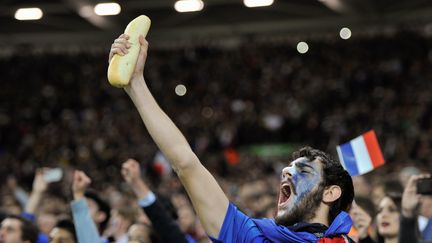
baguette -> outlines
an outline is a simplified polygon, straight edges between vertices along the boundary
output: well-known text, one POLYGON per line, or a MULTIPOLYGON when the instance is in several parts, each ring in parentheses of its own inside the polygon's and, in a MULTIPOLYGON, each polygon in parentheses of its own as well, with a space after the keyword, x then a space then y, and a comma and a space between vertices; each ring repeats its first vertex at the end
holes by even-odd
POLYGON ((151 20, 145 15, 140 15, 140 16, 131 21, 127 26, 125 30, 125 34, 129 35, 129 41, 131 45, 126 55, 122 56, 115 54, 112 58, 109 64, 107 76, 110 84, 115 87, 121 88, 128 85, 136 65, 140 49, 139 36, 143 34, 144 38, 147 34, 151 24, 151 20))

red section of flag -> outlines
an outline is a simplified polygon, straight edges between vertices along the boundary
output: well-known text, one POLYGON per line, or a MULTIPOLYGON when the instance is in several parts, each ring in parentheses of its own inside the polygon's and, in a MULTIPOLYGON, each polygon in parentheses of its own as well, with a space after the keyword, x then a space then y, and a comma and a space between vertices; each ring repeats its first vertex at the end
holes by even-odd
POLYGON ((364 139, 364 140, 370 156, 374 168, 376 168, 384 164, 385 162, 375 133, 374 130, 372 130, 362 135, 364 139))

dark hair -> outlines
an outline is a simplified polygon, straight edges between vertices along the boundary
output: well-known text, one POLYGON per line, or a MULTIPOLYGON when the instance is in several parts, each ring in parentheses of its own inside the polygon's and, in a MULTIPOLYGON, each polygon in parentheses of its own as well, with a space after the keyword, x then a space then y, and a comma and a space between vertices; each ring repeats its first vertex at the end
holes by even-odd
POLYGON ((17 215, 9 215, 4 218, 6 219, 15 219, 20 221, 21 223, 21 239, 24 241, 28 241, 31 243, 36 243, 38 238, 38 228, 29 220, 27 220, 27 219, 17 215))
POLYGON ((403 194, 404 188, 402 184, 398 180, 394 179, 390 179, 385 181, 384 180, 383 187, 384 193, 384 197, 388 197, 392 199, 392 200, 400 211, 401 208, 402 194, 403 194))
POLYGON ((293 153, 293 160, 302 157, 306 157, 310 161, 318 160, 322 163, 323 167, 323 179, 322 183, 324 187, 335 185, 339 186, 342 192, 340 198, 333 202, 330 208, 328 219, 330 224, 342 210, 348 212, 352 204, 354 196, 354 191, 352 179, 348 172, 346 171, 338 161, 333 159, 330 155, 320 150, 307 146, 293 153))
POLYGON ((100 223, 100 229, 98 230, 102 231, 105 230, 106 227, 109 221, 111 208, 110 208, 109 204, 105 201, 93 190, 90 189, 85 192, 85 197, 94 201, 95 201, 99 208, 99 211, 105 212, 106 216, 105 220, 100 223))
MULTIPOLYGON (((384 197, 380 200, 380 203, 383 199, 387 197, 391 199, 396 206, 398 210, 396 211, 400 212, 401 211, 401 207, 403 190, 404 190, 403 185, 397 180, 393 179, 389 179, 383 182, 384 197)), ((379 233, 377 228, 376 230, 378 243, 384 243, 385 241, 384 237, 380 234, 379 233)))
POLYGON ((372 200, 369 198, 361 196, 357 197, 356 195, 355 199, 355 203, 364 210, 372 217, 376 214, 376 209, 374 204, 372 200))
POLYGON ((66 230, 72 234, 75 241, 76 242, 78 242, 77 238, 74 224, 71 220, 67 219, 62 219, 58 221, 55 227, 66 230))

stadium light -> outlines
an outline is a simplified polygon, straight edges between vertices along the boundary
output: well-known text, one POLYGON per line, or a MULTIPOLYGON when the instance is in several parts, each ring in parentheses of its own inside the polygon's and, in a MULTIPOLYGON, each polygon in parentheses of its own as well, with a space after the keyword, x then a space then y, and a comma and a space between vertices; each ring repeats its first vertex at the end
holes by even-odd
POLYGON ((43 14, 42 10, 39 8, 19 8, 15 13, 14 17, 18 20, 37 20, 42 18, 43 14))
POLYGON ((351 37, 351 33, 352 34, 350 29, 345 27, 341 29, 339 35, 340 33, 340 37, 345 40, 349 39, 351 37))
POLYGON ((176 86, 175 89, 175 93, 179 96, 184 96, 187 92, 187 88, 184 86, 186 85, 180 84, 176 86))
POLYGON ((200 11, 202 10, 204 6, 204 2, 201 0, 179 0, 175 2, 174 7, 177 12, 191 12, 200 11))
POLYGON ((297 45, 297 51, 302 54, 306 53, 308 51, 309 47, 307 43, 305 42, 299 42, 297 45))
POLYGON ((274 2, 274 0, 245 0, 243 1, 245 6, 250 8, 257 7, 263 7, 272 5, 274 2))
POLYGON ((117 3, 112 2, 110 3, 101 3, 97 4, 94 8, 94 12, 98 15, 103 16, 113 15, 117 15, 121 12, 121 8, 119 4, 117 3))

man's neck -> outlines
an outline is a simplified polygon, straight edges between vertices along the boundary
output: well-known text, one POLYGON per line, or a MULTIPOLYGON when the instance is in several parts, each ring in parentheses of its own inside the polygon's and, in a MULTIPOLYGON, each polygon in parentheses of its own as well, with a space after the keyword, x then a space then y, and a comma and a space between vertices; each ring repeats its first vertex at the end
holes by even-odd
POLYGON ((307 221, 307 223, 316 223, 324 225, 328 227, 329 227, 329 224, 327 219, 324 219, 326 220, 316 217, 312 219, 307 221))
POLYGON ((320 206, 317 210, 314 217, 311 219, 306 221, 309 223, 317 223, 322 224, 328 227, 329 227, 328 217, 329 209, 327 206, 320 206))

